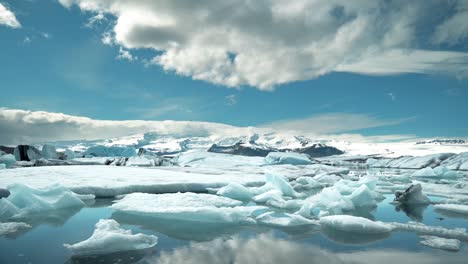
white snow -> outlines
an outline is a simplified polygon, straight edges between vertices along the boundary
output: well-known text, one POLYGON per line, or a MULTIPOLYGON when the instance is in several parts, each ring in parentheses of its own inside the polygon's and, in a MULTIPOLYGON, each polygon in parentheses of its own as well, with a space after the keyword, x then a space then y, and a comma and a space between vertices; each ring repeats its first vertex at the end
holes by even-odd
POLYGON ((321 217, 319 221, 322 227, 329 228, 341 231, 355 233, 374 234, 391 232, 393 229, 391 226, 385 223, 372 221, 366 218, 354 216, 346 215, 335 215, 329 216, 321 217))
POLYGON ((438 204, 434 205, 434 208, 440 210, 454 212, 452 213, 464 214, 468 215, 468 205, 454 204, 438 204))
POLYGON ((271 165, 284 164, 301 165, 305 165, 312 164, 312 162, 307 155, 298 153, 288 152, 270 152, 265 158, 265 163, 271 165))
POLYGON ((264 175, 258 174, 220 172, 219 174, 203 173, 194 173, 190 168, 172 167, 143 168, 129 167, 120 167, 94 165, 90 166, 64 166, 42 167, 20 168, 2 171, 0 174, 0 186, 7 186, 14 183, 26 183, 30 186, 36 188, 43 188, 55 183, 59 183, 76 193, 83 194, 93 194, 97 196, 114 196, 134 192, 163 193, 184 191, 199 192, 205 191, 209 188, 219 188, 234 182, 242 184, 247 186, 252 185, 259 185, 264 183, 264 175))
POLYGON ((6 235, 12 233, 14 233, 20 230, 25 229, 31 228, 31 226, 25 223, 21 222, 0 222, 0 236, 6 235))
POLYGON ((158 240, 156 236, 141 234, 132 234, 131 230, 127 230, 120 228, 120 225, 115 220, 109 219, 101 219, 95 226, 96 228, 90 238, 88 239, 72 245, 68 244, 64 244, 65 247, 71 251, 73 255, 86 255, 103 254, 123 251, 140 250, 150 248, 156 245, 158 240))
POLYGON ((434 248, 451 251, 459 251, 461 242, 457 239, 449 239, 433 236, 421 236, 424 240, 420 241, 421 244, 434 248))
POLYGON ((184 193, 162 194, 155 194, 133 193, 127 195, 122 199, 117 201, 111 208, 116 210, 121 211, 135 215, 147 216, 164 219, 171 219, 196 222, 213 223, 246 223, 254 221, 253 218, 266 211, 267 207, 257 206, 240 206, 242 202, 228 198, 209 194, 184 193))

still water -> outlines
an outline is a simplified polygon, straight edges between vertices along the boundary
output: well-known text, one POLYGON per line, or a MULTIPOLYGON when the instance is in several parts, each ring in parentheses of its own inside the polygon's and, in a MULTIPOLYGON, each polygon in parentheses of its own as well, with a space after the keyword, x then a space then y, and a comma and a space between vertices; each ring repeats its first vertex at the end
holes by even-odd
MULTIPOLYGON (((188 224, 183 222, 158 220, 151 218, 137 217, 114 212, 107 207, 112 203, 112 199, 99 199, 93 204, 81 209, 69 209, 34 217, 30 223, 34 228, 0 238, 0 264, 31 263, 45 264, 62 263, 376 263, 466 263, 468 251, 464 242, 459 252, 449 252, 425 247, 418 242, 422 239, 415 233, 396 232, 381 236, 353 235, 319 230, 315 227, 307 228, 284 228, 274 229, 262 226, 247 226, 188 224), (148 250, 84 257, 72 257, 69 251, 62 246, 66 243, 72 244, 89 238, 94 230, 94 226, 99 220, 113 218, 126 229, 130 229, 135 233, 142 233, 156 235, 159 242, 155 247, 148 250)), ((451 228, 459 227, 468 228, 468 220, 456 215, 444 215, 434 210, 432 206, 427 206, 408 208, 398 208, 391 203, 393 196, 389 195, 376 209, 369 211, 356 211, 351 214, 375 220, 389 222, 398 222, 419 221, 426 224, 451 228)))

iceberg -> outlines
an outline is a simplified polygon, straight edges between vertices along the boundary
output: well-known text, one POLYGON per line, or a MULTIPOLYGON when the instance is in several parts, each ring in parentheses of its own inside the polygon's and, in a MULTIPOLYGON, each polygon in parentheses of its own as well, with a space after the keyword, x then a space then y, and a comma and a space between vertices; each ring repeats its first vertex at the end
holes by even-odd
POLYGON ((433 236, 421 236, 424 240, 420 241, 420 243, 426 246, 434 248, 439 249, 450 251, 459 251, 461 242, 457 239, 449 239, 433 236))
POLYGON ((292 152, 270 152, 265 158, 265 163, 271 165, 285 164, 298 165, 305 165, 312 164, 312 162, 309 157, 305 154, 296 153, 292 152))
POLYGON ((361 186, 354 190, 349 196, 349 198, 353 203, 356 208, 363 207, 376 207, 377 203, 371 190, 365 185, 361 185, 361 186))
POLYGON ((391 232, 393 230, 392 226, 382 222, 375 222, 370 220, 366 218, 347 215, 334 215, 332 216, 326 216, 320 218, 319 222, 322 227, 334 229, 346 232, 355 233, 374 234, 391 232))
POLYGON ((450 153, 440 153, 438 154, 434 154, 423 156, 416 157, 410 156, 405 156, 397 158, 391 159, 386 158, 378 159, 368 159, 365 164, 370 167, 390 168, 411 169, 420 169, 424 168, 429 167, 433 168, 438 166, 451 157, 456 154, 450 153))
POLYGON ((59 158, 55 146, 48 144, 44 144, 42 148, 42 157, 46 159, 57 159, 59 158))
POLYGON ((127 195, 122 199, 117 201, 111 208, 115 210, 135 215, 145 216, 149 216, 162 219, 167 219, 182 220, 190 222, 215 223, 250 223, 255 222, 253 219, 260 214, 268 210, 268 208, 263 206, 241 206, 242 202, 232 199, 215 195, 207 194, 187 193, 155 194, 133 193, 127 195))
POLYGON ((16 163, 16 159, 14 155, 10 154, 0 155, 0 164, 2 164, 6 167, 4 168, 9 168, 13 166, 16 163))
POLYGON ((121 228, 117 221, 110 219, 102 219, 94 226, 96 227, 91 237, 86 240, 80 242, 72 245, 68 244, 64 244, 64 246, 71 251, 73 255, 92 255, 134 250, 141 250, 153 247, 157 244, 158 238, 152 235, 138 234, 132 234, 131 230, 126 230, 121 228))
POLYGON ((74 151, 70 149, 66 149, 64 153, 64 159, 67 160, 71 160, 75 158, 76 156, 75 152, 74 151))
POLYGON ((84 156, 99 157, 127 157, 125 158, 137 156, 137 154, 135 148, 131 147, 106 146, 102 145, 98 145, 90 147, 83 153, 84 156))
POLYGON ((453 156, 443 161, 443 162, 439 165, 444 166, 451 170, 461 170, 468 171, 468 152, 464 152, 453 156))
POLYGON ((47 211, 52 211, 72 207, 81 207, 85 205, 83 200, 95 199, 93 195, 79 195, 60 185, 52 185, 43 189, 37 189, 21 184, 14 184, 7 187, 11 193, 9 197, 0 200, 0 208, 2 208, 2 213, 3 217, 8 217, 23 218, 30 214, 39 213, 47 211))
POLYGON ((270 185, 281 192, 283 195, 291 197, 297 197, 301 195, 294 190, 294 189, 285 178, 279 175, 273 174, 266 174, 265 178, 266 184, 264 185, 270 185))
POLYGON ((31 228, 31 226, 25 223, 21 222, 0 222, 0 237, 6 235, 11 234, 9 233, 14 233, 20 230, 25 229, 31 228))

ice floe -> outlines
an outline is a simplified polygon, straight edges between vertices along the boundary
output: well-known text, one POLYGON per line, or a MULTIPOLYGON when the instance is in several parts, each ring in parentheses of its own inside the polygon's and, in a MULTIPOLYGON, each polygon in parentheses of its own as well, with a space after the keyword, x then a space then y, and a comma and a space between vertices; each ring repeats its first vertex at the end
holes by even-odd
POLYGON ((434 207, 436 210, 447 211, 458 214, 463 214, 468 216, 468 205, 454 204, 438 204, 434 205, 434 207))
POLYGON ((18 231, 25 229, 31 228, 32 227, 28 224, 21 222, 0 222, 0 236, 8 235, 8 234, 17 232, 18 231))
POLYGON ((420 241, 421 244, 434 248, 451 251, 459 251, 461 242, 457 239, 449 239, 433 236, 422 236, 420 237, 424 239, 420 241))
POLYGON ((390 232, 393 230, 392 226, 382 222, 375 222, 370 220, 366 218, 354 216, 346 215, 335 215, 329 216, 321 217, 319 221, 321 226, 325 228, 329 228, 352 233, 367 233, 371 234, 386 233, 390 232))
POLYGON ((313 220, 308 219, 296 214, 292 214, 275 212, 267 212, 260 215, 255 219, 259 222, 258 223, 267 225, 283 227, 293 227, 311 225, 317 225, 318 227, 318 222, 313 220))
POLYGON ((0 186, 7 186, 16 182, 25 183, 34 188, 44 188, 54 183, 58 183, 78 194, 92 194, 98 196, 113 196, 135 192, 160 193, 185 192, 189 191, 194 192, 206 192, 207 188, 219 188, 234 182, 249 186, 255 185, 258 186, 265 182, 264 175, 259 174, 239 173, 233 173, 222 171, 216 174, 208 173, 198 173, 194 170, 190 168, 176 167, 139 168, 135 167, 122 167, 92 165, 88 166, 66 166, 21 168, 3 171, 0 174, 0 186))
POLYGON ((152 235, 138 234, 132 234, 131 230, 126 230, 121 228, 119 223, 111 219, 102 219, 94 226, 96 227, 92 235, 86 240, 71 245, 69 244, 64 244, 65 247, 71 251, 73 255, 92 255, 134 250, 141 250, 153 247, 157 244, 158 238, 152 235))
POLYGON ((18 218, 25 218, 30 214, 42 213, 44 212, 57 210, 70 207, 83 207, 85 204, 83 200, 95 199, 93 195, 79 195, 60 185, 52 185, 43 189, 37 189, 21 184, 14 184, 7 187, 11 193, 9 197, 0 200, 0 208, 2 208, 2 212, 0 212, 0 217, 3 219, 8 219, 13 217, 18 218))
POLYGON ((409 187, 403 192, 396 191, 394 201, 404 204, 430 204, 431 202, 429 198, 425 195, 422 193, 422 189, 421 184, 416 184, 409 187))
POLYGON ((417 178, 438 179, 456 179, 460 177, 460 175, 458 172, 450 170, 446 167, 444 166, 440 166, 435 168, 428 167, 421 169, 413 173, 411 176, 417 178))
POLYGON ((190 222, 217 223, 245 223, 252 222, 255 217, 267 210, 267 207, 259 206, 241 206, 242 202, 232 199, 215 195, 207 194, 186 193, 158 194, 133 193, 127 195, 122 199, 117 201, 111 208, 115 210, 135 215, 148 216, 164 219, 169 219, 182 220, 190 222))
POLYGON ((83 154, 83 156, 98 157, 132 157, 137 155, 135 148, 131 147, 108 146, 101 145, 97 145, 95 146, 89 147, 83 154))

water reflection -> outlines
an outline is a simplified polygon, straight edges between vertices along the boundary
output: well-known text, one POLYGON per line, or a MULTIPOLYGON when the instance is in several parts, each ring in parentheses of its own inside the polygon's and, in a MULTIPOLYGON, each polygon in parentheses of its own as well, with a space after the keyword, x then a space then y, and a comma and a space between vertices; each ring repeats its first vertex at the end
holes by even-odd
POLYGON ((370 244, 375 242, 389 237, 391 233, 387 233, 367 234, 363 233, 347 232, 331 228, 323 227, 322 230, 322 234, 327 238, 337 243, 353 245, 366 244, 370 244))
POLYGON ((154 248, 149 250, 140 250, 128 251, 106 254, 101 255, 79 256, 72 256, 69 260, 64 263, 66 264, 84 264, 105 263, 109 263, 128 264, 135 263, 141 260, 146 256, 154 254, 154 248))
POLYGON ((249 239, 245 239, 237 237, 230 239, 218 239, 210 242, 198 243, 193 243, 188 246, 178 248, 172 251, 163 251, 156 255, 144 258, 139 264, 163 264, 194 263, 212 264, 253 263, 257 264, 286 263, 294 264, 311 263, 344 263, 365 264, 376 263, 383 264, 406 263, 422 264, 445 263, 466 263, 466 251, 461 254, 452 254, 441 252, 433 253, 413 252, 398 250, 376 250, 360 251, 349 253, 338 253, 322 249, 316 246, 301 244, 296 242, 278 239, 268 235, 262 235, 249 239))
MULTIPOLYGON (((189 221, 161 219, 159 218, 147 216, 137 216, 133 214, 128 214, 124 212, 114 212, 111 218, 122 224, 132 225, 141 227, 141 228, 164 234, 170 237, 182 240, 199 241, 207 241, 224 236, 230 236, 239 233, 244 230, 254 230, 257 232, 262 232, 262 230, 256 226, 255 227, 243 225, 224 224, 206 223, 189 221)), ((263 231, 266 232, 269 228, 264 228, 263 231)))
POLYGON ((394 207, 397 212, 402 211, 411 219, 414 221, 421 222, 423 221, 423 215, 425 210, 428 206, 429 205, 415 204, 399 204, 394 207))

